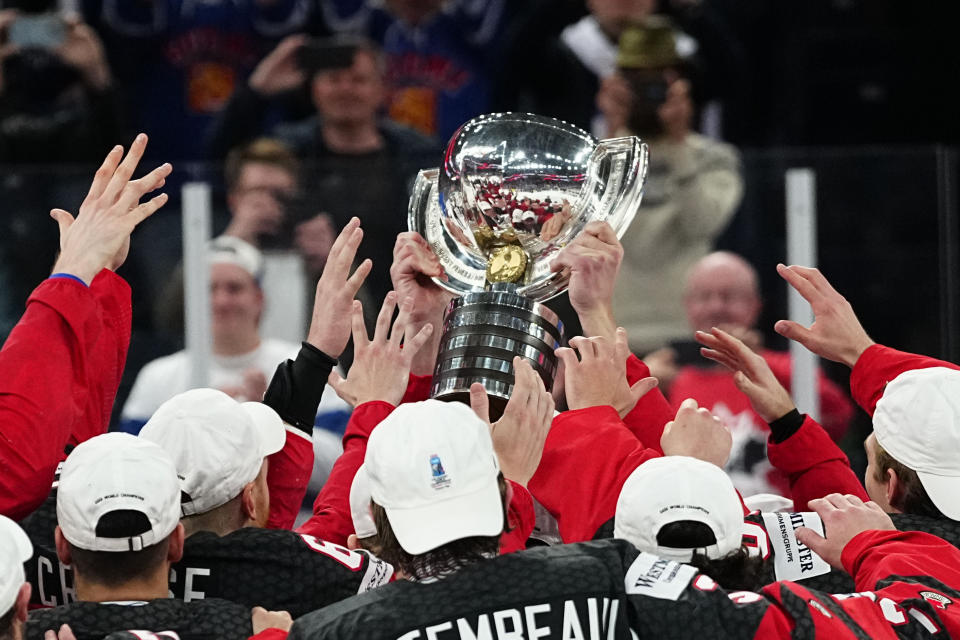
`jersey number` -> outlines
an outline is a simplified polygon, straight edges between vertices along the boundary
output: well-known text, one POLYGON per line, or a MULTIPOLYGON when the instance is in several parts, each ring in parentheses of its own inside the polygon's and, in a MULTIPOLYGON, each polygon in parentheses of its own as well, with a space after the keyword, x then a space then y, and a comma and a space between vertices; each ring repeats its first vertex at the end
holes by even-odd
POLYGON ((313 550, 327 556, 353 571, 358 571, 362 566, 364 557, 360 554, 350 550, 344 547, 328 541, 319 540, 311 535, 301 534, 301 537, 308 546, 313 550))

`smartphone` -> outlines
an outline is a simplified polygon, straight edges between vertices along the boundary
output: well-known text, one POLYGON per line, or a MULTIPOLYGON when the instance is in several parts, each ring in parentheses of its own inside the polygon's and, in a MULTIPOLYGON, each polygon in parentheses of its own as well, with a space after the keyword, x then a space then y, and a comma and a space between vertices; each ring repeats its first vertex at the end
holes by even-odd
POLYGON ((354 44, 346 44, 341 41, 316 39, 308 41, 297 50, 296 56, 298 66, 305 71, 312 73, 325 70, 344 69, 352 67, 357 48, 354 44))
POLYGON ((60 15, 56 13, 45 13, 41 14, 30 14, 18 16, 8 27, 8 43, 23 48, 30 47, 48 49, 56 48, 63 43, 66 37, 66 24, 60 15))

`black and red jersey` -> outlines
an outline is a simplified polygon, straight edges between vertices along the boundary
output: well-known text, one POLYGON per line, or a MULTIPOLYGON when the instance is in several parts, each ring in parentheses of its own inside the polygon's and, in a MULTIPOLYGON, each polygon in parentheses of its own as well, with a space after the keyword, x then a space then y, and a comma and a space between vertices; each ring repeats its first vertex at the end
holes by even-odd
POLYGON ((26 640, 43 640, 46 630, 57 631, 62 624, 68 624, 77 640, 101 640, 112 633, 134 629, 160 629, 177 634, 181 640, 244 640, 253 634, 250 609, 244 605, 217 599, 188 603, 172 599, 163 599, 137 603, 114 604, 110 603, 77 602, 56 608, 32 611, 27 619, 25 636, 26 640))
POLYGON ((481 562, 438 581, 427 583, 400 581, 308 614, 295 622, 289 640, 334 640, 363 637, 372 640, 405 640, 457 638, 782 638, 786 639, 895 638, 947 637, 960 631, 960 550, 932 535, 917 532, 873 531, 857 535, 843 552, 844 565, 855 577, 856 592, 832 595, 791 582, 774 582, 758 592, 728 592, 692 567, 635 550, 627 541, 614 539, 530 550, 481 562))

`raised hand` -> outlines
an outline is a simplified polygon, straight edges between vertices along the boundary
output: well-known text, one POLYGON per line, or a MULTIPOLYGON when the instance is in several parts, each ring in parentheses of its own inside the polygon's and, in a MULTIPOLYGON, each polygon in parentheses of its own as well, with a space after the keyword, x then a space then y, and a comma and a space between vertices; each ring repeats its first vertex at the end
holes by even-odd
POLYGON ((431 325, 425 325, 413 335, 409 330, 413 301, 410 297, 402 301, 399 314, 391 329, 391 319, 397 304, 397 294, 391 291, 386 296, 377 319, 373 339, 368 339, 361 303, 354 300, 351 317, 354 346, 354 361, 345 380, 335 371, 330 374, 329 382, 339 396, 345 401, 355 407, 362 403, 379 400, 398 405, 402 399, 407 386, 411 363, 415 355, 426 343, 433 330, 431 325))
POLYGON ((696 331, 695 338, 705 347, 700 350, 702 355, 723 365, 734 372, 734 382, 738 389, 748 397, 755 412, 768 423, 780 418, 793 410, 795 405, 788 391, 780 384, 764 358, 747 347, 743 341, 718 328, 713 328, 710 333, 696 331))
POLYGON ((307 41, 306 35, 296 34, 285 38, 265 57, 256 66, 250 76, 248 82, 251 89, 262 96, 269 97, 293 90, 303 85, 306 80, 306 75, 297 62, 297 52, 307 41))
POLYGON ((822 498, 809 501, 808 506, 819 515, 824 525, 825 537, 806 527, 799 527, 796 531, 797 539, 834 568, 844 569, 841 559, 843 549, 857 534, 870 530, 897 530, 890 517, 876 503, 869 501, 865 503, 855 495, 845 495, 834 493, 822 498))
POLYGON ((307 341, 332 358, 337 358, 343 351, 350 337, 351 327, 351 312, 356 294, 372 267, 372 262, 367 258, 350 274, 363 234, 359 219, 354 217, 344 227, 331 248, 316 288, 316 294, 307 341))
POLYGON ((602 336, 612 341, 615 337, 616 324, 613 317, 613 288, 620 269, 624 251, 613 229, 607 222, 593 221, 586 225, 580 235, 559 252, 551 264, 551 270, 555 272, 565 268, 571 272, 568 290, 571 304, 578 315, 585 335, 602 336))
POLYGON ((779 264, 776 271, 811 305, 815 319, 814 323, 808 328, 790 320, 779 320, 773 328, 783 336, 798 342, 813 353, 830 360, 843 363, 852 368, 862 353, 874 343, 863 328, 848 301, 836 291, 818 269, 799 266, 787 266, 779 264))
POLYGON ((652 377, 643 378, 630 387, 626 377, 626 361, 629 355, 625 330, 618 328, 615 333, 615 340, 613 344, 603 336, 588 338, 578 336, 570 339, 569 344, 576 349, 580 356, 579 361, 573 349, 565 347, 556 350, 557 357, 562 361, 564 369, 564 384, 568 408, 572 410, 605 405, 612 406, 622 418, 631 411, 642 396, 658 385, 657 379, 652 377))
POLYGON ((113 147, 96 173, 89 191, 81 205, 77 217, 62 209, 52 209, 51 215, 59 225, 61 253, 56 263, 55 272, 73 274, 88 284, 104 268, 115 269, 122 265, 129 251, 130 235, 136 226, 166 203, 167 194, 160 194, 143 203, 139 201, 144 195, 162 186, 173 167, 168 163, 163 164, 139 179, 131 179, 147 145, 147 136, 141 133, 137 136, 125 158, 122 146, 113 147))
POLYGON ((454 296, 431 281, 431 277, 444 277, 443 269, 438 259, 425 240, 417 232, 405 232, 398 235, 393 252, 393 262, 390 268, 391 281, 399 299, 412 298, 413 308, 410 319, 410 331, 414 332, 429 324, 433 327, 430 343, 417 355, 412 364, 411 371, 418 375, 432 375, 442 330, 443 314, 454 296))
POLYGON ((732 436, 729 430, 705 408, 698 408, 697 401, 688 397, 681 405, 674 420, 665 425, 660 444, 664 455, 679 455, 691 457, 715 464, 720 468, 724 467, 729 458, 732 446, 732 436))
MULTIPOLYGON (((504 477, 525 487, 536 471, 542 456, 543 448, 553 418, 554 404, 552 396, 546 390, 542 380, 527 361, 515 356, 513 362, 515 377, 513 392, 500 419, 491 425, 491 436, 504 477)), ((488 398, 481 383, 474 383, 470 389, 471 406, 482 419, 489 423, 488 398)))

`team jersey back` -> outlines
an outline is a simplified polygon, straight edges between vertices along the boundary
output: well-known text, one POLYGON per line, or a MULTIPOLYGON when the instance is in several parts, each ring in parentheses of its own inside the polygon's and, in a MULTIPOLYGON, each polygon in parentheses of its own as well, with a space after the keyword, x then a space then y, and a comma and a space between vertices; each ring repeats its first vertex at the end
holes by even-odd
POLYGON ((183 558, 172 567, 170 585, 172 596, 188 602, 209 597, 223 598, 250 606, 262 606, 270 610, 285 610, 295 617, 387 583, 393 578, 393 567, 365 551, 352 551, 344 547, 303 534, 278 530, 244 528, 222 537, 208 532, 198 532, 187 538, 183 558))
POLYGON ((58 629, 63 624, 69 624, 77 640, 100 640, 114 632, 135 629, 150 629, 172 631, 178 634, 181 640, 244 640, 253 634, 250 609, 246 606, 218 599, 212 599, 190 603, 172 599, 151 600, 143 604, 106 604, 87 602, 76 602, 60 607, 32 611, 26 622, 26 640, 43 640, 45 631, 58 629))
MULTIPOLYGON (((364 551, 351 551, 341 546, 309 536, 282 530, 243 528, 223 537, 207 532, 197 532, 186 539, 183 558, 170 569, 170 596, 189 602, 210 598, 221 598, 249 606, 262 606, 271 610, 287 610, 295 617, 386 583, 393 578, 393 567, 364 551)), ((20 523, 34 544, 34 556, 25 563, 26 576, 32 587, 30 608, 56 607, 77 601, 71 568, 60 563, 56 552, 53 533, 56 526, 56 490, 40 508, 20 523)))
POLYGON ((623 612, 623 555, 633 550, 629 543, 617 539, 599 542, 541 548, 505 555, 467 567, 441 580, 427 583, 415 583, 401 580, 381 588, 327 607, 297 620, 290 632, 289 640, 328 638, 406 639, 436 637, 484 638, 507 637, 526 638, 537 637, 535 629, 549 628, 552 634, 538 637, 562 637, 561 630, 568 629, 567 637, 630 638, 623 612))
POLYGON ((634 638, 773 638, 810 639, 924 637, 933 629, 950 629, 941 618, 958 593, 931 579, 913 584, 890 576, 889 594, 884 591, 832 596, 789 582, 772 583, 759 592, 728 592, 690 566, 638 551, 625 541, 613 539, 518 552, 479 563, 433 583, 417 583, 401 581, 309 614, 296 621, 290 632, 289 640, 329 640, 361 637, 370 640, 408 640, 458 638, 513 640, 535 638, 629 639, 634 638))

